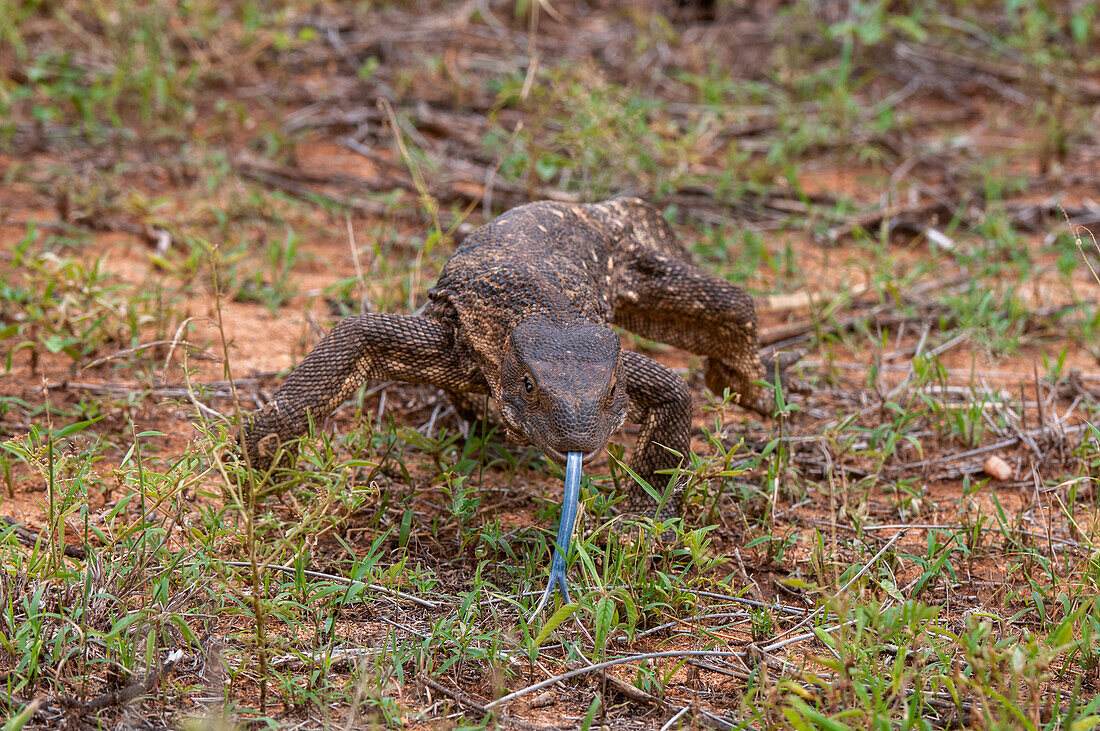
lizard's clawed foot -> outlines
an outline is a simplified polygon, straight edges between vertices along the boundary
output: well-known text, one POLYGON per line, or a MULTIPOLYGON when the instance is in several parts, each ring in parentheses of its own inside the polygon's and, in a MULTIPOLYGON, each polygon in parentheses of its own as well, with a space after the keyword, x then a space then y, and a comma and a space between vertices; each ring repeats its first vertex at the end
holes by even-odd
POLYGON ((795 350, 766 351, 760 355, 766 371, 765 380, 770 384, 779 383, 785 390, 789 385, 788 369, 803 358, 806 352, 800 348, 795 350))
POLYGON ((761 396, 761 408, 756 409, 761 415, 772 416, 776 405, 775 400, 776 394, 774 389, 778 387, 785 397, 792 392, 806 393, 806 389, 803 383, 791 379, 789 369, 803 358, 806 352, 800 348, 788 351, 766 351, 761 354, 761 360, 765 368, 765 380, 769 385, 761 396))
POLYGON ((232 469, 231 475, 244 475, 246 467, 250 467, 257 473, 269 473, 275 470, 291 468, 294 463, 294 454, 292 450, 282 446, 277 434, 270 433, 260 439, 255 439, 255 434, 240 433, 227 444, 222 457, 232 469))
POLYGON ((776 383, 786 392, 789 387, 787 370, 804 356, 804 350, 765 352, 759 357, 764 370, 763 377, 750 378, 736 367, 714 358, 707 358, 705 368, 705 381, 708 389, 717 395, 721 395, 724 389, 729 388, 732 392, 740 395, 739 405, 765 416, 771 416, 775 408, 775 394, 773 388, 776 383), (763 387, 756 385, 755 381, 765 381, 773 387, 763 387))
POLYGON ((541 599, 535 609, 534 614, 539 614, 548 603, 556 588, 560 591, 564 602, 569 604, 570 598, 567 583, 566 558, 569 552, 572 534, 578 510, 580 484, 582 473, 583 452, 573 451, 567 454, 565 477, 565 485, 558 534, 547 587, 541 599))

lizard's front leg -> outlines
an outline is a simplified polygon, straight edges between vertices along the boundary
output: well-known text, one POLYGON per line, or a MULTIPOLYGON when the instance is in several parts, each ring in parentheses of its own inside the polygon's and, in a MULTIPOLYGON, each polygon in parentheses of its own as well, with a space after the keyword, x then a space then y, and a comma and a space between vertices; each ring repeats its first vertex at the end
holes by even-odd
POLYGON ((352 315, 340 321, 290 374, 266 408, 245 418, 242 442, 253 467, 267 468, 280 443, 305 434, 311 420, 318 425, 367 379, 388 379, 427 384, 454 391, 487 392, 488 386, 473 364, 461 362, 455 353, 453 331, 435 320, 409 315, 383 314, 352 315))
POLYGON ((617 279, 614 323, 648 338, 676 346, 707 357, 705 377, 708 388, 720 395, 726 387, 739 396, 742 405, 764 413, 771 413, 772 393, 754 382, 764 380, 766 372, 760 357, 755 309, 751 298, 744 290, 687 262, 657 251, 636 247, 631 250, 617 279))
MULTIPOLYGON (((630 467, 659 493, 663 492, 669 480, 669 474, 657 474, 661 470, 674 469, 689 452, 692 406, 691 392, 685 381, 669 368, 643 355, 629 351, 623 351, 624 378, 630 400, 628 419, 641 425, 630 467)), ((675 492, 659 515, 655 515, 657 503, 640 484, 632 483, 624 507, 625 512, 658 518, 679 517, 680 497, 675 492)))

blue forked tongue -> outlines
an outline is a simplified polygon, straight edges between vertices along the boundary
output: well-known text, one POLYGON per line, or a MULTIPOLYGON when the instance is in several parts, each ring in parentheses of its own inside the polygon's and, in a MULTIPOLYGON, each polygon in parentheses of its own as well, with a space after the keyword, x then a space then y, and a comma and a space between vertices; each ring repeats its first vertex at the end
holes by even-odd
POLYGON ((535 610, 536 614, 542 611, 556 587, 560 590, 564 602, 569 604, 570 600, 566 576, 566 558, 569 553, 572 533, 577 515, 583 456, 582 452, 572 450, 567 456, 565 475, 565 485, 558 534, 547 587, 535 610))

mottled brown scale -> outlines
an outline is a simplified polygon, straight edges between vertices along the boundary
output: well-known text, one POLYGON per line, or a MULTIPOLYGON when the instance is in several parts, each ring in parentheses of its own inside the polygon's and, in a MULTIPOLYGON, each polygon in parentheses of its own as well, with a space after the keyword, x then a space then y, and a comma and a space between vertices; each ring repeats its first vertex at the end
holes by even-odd
MULTIPOLYGON (((683 380, 666 367, 638 353, 623 351, 610 323, 706 357, 706 386, 719 393, 728 386, 747 407, 766 412, 771 408, 770 391, 753 382, 764 379, 753 302, 743 290, 696 267, 656 208, 634 197, 587 205, 540 202, 517 207, 468 235, 447 264, 420 315, 365 314, 341 320, 291 374, 265 409, 247 418, 243 439, 253 466, 268 466, 277 443, 306 433, 310 420, 321 422, 366 379, 389 379, 430 384, 456 394, 491 394, 512 440, 536 445, 559 463, 570 450, 597 455, 627 418, 641 425, 630 467, 660 489, 668 482, 658 471, 676 467, 689 448, 691 393, 683 380)), ((629 493, 626 509, 634 513, 652 512, 655 503, 636 485, 629 493)))

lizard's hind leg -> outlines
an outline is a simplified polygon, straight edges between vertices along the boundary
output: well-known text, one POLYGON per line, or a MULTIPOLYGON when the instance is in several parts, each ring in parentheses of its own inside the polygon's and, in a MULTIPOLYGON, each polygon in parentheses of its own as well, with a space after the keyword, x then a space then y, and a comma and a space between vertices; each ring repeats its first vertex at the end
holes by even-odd
POLYGON ((385 379, 429 384, 451 391, 485 393, 489 389, 480 373, 456 355, 453 330, 434 320, 413 315, 363 314, 348 317, 340 321, 291 373, 266 407, 244 419, 242 443, 253 467, 267 468, 280 443, 305 434, 311 421, 319 424, 367 379, 385 379))

